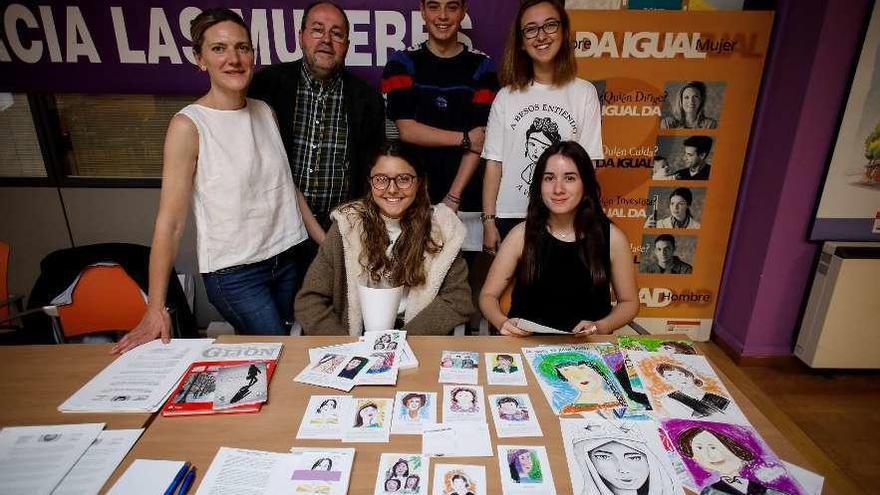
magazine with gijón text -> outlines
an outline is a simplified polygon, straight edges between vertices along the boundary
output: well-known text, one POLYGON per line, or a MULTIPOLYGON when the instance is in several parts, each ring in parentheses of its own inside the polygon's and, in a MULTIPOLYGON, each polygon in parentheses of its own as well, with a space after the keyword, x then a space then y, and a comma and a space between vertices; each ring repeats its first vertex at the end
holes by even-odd
POLYGON ((177 416, 257 412, 268 399, 268 384, 274 372, 282 347, 282 343, 244 343, 242 344, 215 344, 208 347, 203 351, 198 361, 192 363, 176 388, 167 401, 162 411, 162 416, 177 416))

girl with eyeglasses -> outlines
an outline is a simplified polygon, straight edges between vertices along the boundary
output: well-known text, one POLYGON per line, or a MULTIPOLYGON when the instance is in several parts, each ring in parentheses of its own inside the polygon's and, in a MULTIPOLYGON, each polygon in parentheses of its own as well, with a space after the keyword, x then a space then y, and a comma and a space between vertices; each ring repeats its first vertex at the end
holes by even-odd
POLYGON ((601 108, 595 87, 590 82, 577 78, 569 19, 563 6, 556 0, 525 0, 521 5, 510 31, 500 67, 499 78, 504 87, 497 95, 492 106, 482 155, 487 161, 484 178, 483 193, 484 251, 494 255, 501 240, 511 228, 525 218, 528 202, 529 183, 537 160, 548 146, 563 140, 572 140, 581 144, 593 159, 601 159, 603 155, 601 136, 601 108))
POLYGON ((395 142, 384 145, 373 162, 369 177, 369 190, 363 198, 341 205, 331 215, 333 223, 310 268, 295 303, 296 314, 306 335, 335 334, 360 335, 364 329, 357 285, 366 285, 405 288, 398 314, 403 320, 402 329, 412 334, 450 334, 456 325, 467 322, 473 310, 466 266, 459 254, 467 230, 453 211, 443 204, 432 206, 427 193, 427 185, 418 156, 410 146, 395 142))

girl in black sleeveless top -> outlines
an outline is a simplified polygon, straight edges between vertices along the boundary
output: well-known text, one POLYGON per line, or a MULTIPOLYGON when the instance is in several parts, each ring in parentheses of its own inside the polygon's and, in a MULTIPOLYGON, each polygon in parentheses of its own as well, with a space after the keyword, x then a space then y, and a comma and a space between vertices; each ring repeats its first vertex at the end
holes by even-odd
POLYGON ((598 333, 607 334, 631 321, 638 311, 637 289, 629 243, 624 233, 608 220, 601 207, 599 187, 590 158, 580 145, 571 141, 565 141, 549 146, 537 163, 529 192, 529 205, 526 221, 516 226, 502 244, 490 270, 480 295, 480 307, 485 317, 504 335, 526 336, 531 334, 518 326, 520 319, 580 335, 598 333), (499 298, 510 283, 514 283, 511 308, 507 316, 501 311, 499 298), (617 305, 611 306, 611 288, 616 295, 617 305))

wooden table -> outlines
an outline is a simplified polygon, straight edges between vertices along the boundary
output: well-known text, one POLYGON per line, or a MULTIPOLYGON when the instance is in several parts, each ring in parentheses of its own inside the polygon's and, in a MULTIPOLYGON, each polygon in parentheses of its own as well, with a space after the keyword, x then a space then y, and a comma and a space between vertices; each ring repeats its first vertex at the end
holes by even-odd
POLYGON ((105 422, 108 429, 142 428, 150 421, 152 413, 61 413, 57 407, 114 360, 116 356, 109 354, 112 344, 66 344, 62 345, 28 346, 0 346, 0 396, 6 398, 0 410, 0 427, 15 426, 86 423, 105 422))
MULTIPOLYGON (((228 343, 255 342, 285 342, 283 352, 270 386, 270 402, 257 414, 222 415, 202 417, 157 417, 105 486, 107 490, 136 458, 189 460, 198 468, 198 483, 202 480, 212 460, 221 446, 287 453, 292 446, 313 447, 355 447, 356 452, 349 494, 373 494, 380 452, 421 453, 421 437, 416 435, 391 435, 390 443, 347 443, 325 440, 297 440, 295 436, 310 396, 335 394, 339 391, 292 382, 293 378, 307 365, 309 348, 355 340, 350 337, 268 337, 222 336, 217 341, 228 343)), ((542 344, 575 342, 572 338, 532 337, 527 339, 470 336, 466 337, 410 337, 409 341, 420 362, 420 368, 400 371, 397 386, 357 386, 350 395, 361 397, 394 397, 396 390, 431 391, 442 392, 443 385, 438 383, 440 351, 518 352, 520 348, 542 344)), ((531 371, 527 371, 529 387, 491 386, 486 384, 485 369, 480 369, 479 382, 486 394, 528 391, 545 436, 541 438, 496 438, 491 418, 487 416, 493 447, 500 444, 546 445, 558 495, 571 494, 571 486, 561 437, 558 417, 554 415, 531 371)), ((781 458, 809 469, 817 469, 773 425, 716 365, 720 376, 743 411, 781 458)), ((485 465, 490 493, 501 495, 497 456, 468 458, 448 458, 438 462, 485 465)), ((594 337, 590 341, 615 340, 611 337, 594 337)), ((706 350, 714 344, 699 344, 706 350)), ((439 461, 433 460, 429 471, 433 477, 433 463, 439 461)), ((825 494, 838 493, 826 488, 825 494)), ((443 417, 438 405, 438 420, 443 417)))

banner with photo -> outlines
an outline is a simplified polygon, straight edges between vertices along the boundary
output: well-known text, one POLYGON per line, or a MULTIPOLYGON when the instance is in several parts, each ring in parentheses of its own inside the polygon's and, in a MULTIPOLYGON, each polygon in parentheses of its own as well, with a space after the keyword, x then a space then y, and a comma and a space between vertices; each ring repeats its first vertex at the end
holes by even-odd
POLYGON ((609 12, 571 10, 579 77, 593 81, 602 99, 604 159, 597 162, 605 212, 628 235, 636 268, 641 308, 636 322, 653 333, 686 333, 696 340, 709 339, 749 135, 773 22, 773 12, 609 12))

